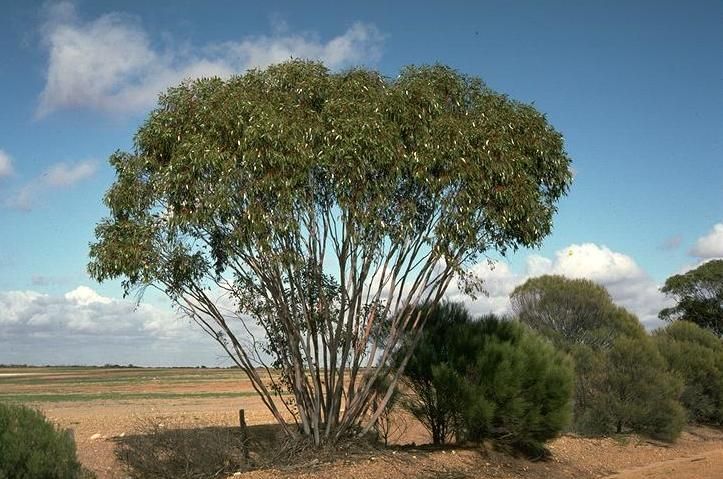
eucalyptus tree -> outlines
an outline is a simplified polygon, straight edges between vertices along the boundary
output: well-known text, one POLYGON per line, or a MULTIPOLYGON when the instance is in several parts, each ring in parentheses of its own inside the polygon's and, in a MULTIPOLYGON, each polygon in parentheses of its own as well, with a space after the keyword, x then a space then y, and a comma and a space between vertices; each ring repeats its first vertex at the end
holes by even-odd
POLYGON ((711 331, 719 337, 723 339, 723 259, 715 259, 704 263, 696 268, 685 273, 671 276, 665 282, 660 291, 676 300, 676 305, 662 310, 659 314, 660 318, 667 321, 684 320, 692 322, 711 331))
POLYGON ((472 295, 481 284, 469 271, 490 250, 501 252, 536 245, 549 233, 557 202, 571 182, 570 164, 561 136, 537 110, 491 90, 480 81, 443 66, 406 67, 395 80, 365 68, 333 73, 319 63, 292 61, 224 80, 215 78, 186 82, 167 91, 136 134, 132 152, 117 152, 109 158, 117 177, 104 198, 110 214, 96 226, 96 241, 91 245, 89 271, 99 281, 120 277, 127 294, 150 286, 160 289, 224 349, 247 376, 271 413, 289 434, 299 431, 318 443, 369 430, 382 412, 407 362, 390 360, 403 336, 418 336, 426 320, 414 305, 438 302, 452 280, 472 295), (374 387, 382 376, 387 379, 387 391, 380 402, 374 387))

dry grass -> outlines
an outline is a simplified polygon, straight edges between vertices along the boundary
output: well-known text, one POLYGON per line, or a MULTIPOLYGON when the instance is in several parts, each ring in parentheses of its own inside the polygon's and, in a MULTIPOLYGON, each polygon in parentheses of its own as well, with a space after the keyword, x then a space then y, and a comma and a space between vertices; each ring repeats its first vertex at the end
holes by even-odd
POLYGON ((116 455, 131 477, 141 479, 200 479, 225 477, 237 471, 249 470, 252 466, 246 458, 239 428, 229 427, 190 427, 171 418, 156 417, 140 419, 133 429, 138 433, 114 439, 117 443, 116 455))

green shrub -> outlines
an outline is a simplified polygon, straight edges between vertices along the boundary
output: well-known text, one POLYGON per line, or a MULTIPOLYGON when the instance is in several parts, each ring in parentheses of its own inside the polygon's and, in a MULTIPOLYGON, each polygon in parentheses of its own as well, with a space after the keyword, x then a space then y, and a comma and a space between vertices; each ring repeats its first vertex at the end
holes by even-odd
POLYGON ((491 438, 535 455, 543 452, 543 442, 556 436, 568 423, 571 411, 572 367, 565 355, 555 350, 551 344, 517 322, 501 321, 490 315, 475 322, 461 305, 447 303, 437 307, 430 315, 424 333, 412 356, 405 372, 406 383, 415 394, 406 406, 432 433, 434 443, 443 443, 450 439, 478 441, 491 438))
POLYGON ((581 429, 582 420, 592 401, 596 392, 595 385, 601 380, 601 376, 606 372, 605 356, 602 351, 594 349, 590 346, 582 344, 577 344, 569 347, 569 353, 573 360, 575 373, 574 397, 573 406, 573 430, 582 433, 590 433, 581 429))
MULTIPOLYGON (((607 290, 602 286, 586 279, 574 279, 556 275, 544 275, 539 277, 531 278, 514 290, 510 296, 511 305, 516 319, 542 334, 563 349, 567 349, 569 345, 582 344, 597 348, 608 347, 616 335, 629 329, 631 323, 628 319, 629 313, 615 304, 607 290)), ((634 328, 638 319, 633 322, 634 328)))
MULTIPOLYGON (((466 399, 462 376, 449 364, 452 358, 466 354, 457 350, 465 348, 454 340, 466 338, 472 318, 463 305, 456 303, 443 303, 427 312, 427 322, 422 336, 416 345, 404 372, 404 382, 413 393, 402 405, 429 430, 434 444, 443 444, 454 438, 454 432, 460 430, 461 414, 466 399)), ((411 346, 407 343, 400 351, 399 357, 403 356, 411 346)))
POLYGON ((59 430, 53 425, 39 412, 24 406, 0 403, 0 479, 73 479, 81 477, 81 466, 77 460, 75 444, 69 432, 59 430))
POLYGON ((672 307, 663 309, 659 314, 660 318, 667 321, 683 320, 692 322, 714 333, 718 338, 723 339, 723 259, 715 259, 706 262, 684 274, 674 275, 668 278, 660 291, 673 298, 677 304, 672 307))
POLYGON ((685 422, 685 412, 678 400, 683 386, 678 378, 666 371, 664 362, 650 338, 644 334, 637 337, 619 336, 613 343, 610 349, 594 353, 592 373, 588 376, 589 386, 584 407, 577 408, 579 415, 576 419, 576 425, 579 432, 591 434, 603 434, 636 432, 661 440, 672 441, 678 437, 685 422))
POLYGON ((467 368, 466 375, 471 396, 470 407, 464 414, 467 437, 473 440, 495 438, 533 455, 539 455, 543 450, 542 443, 557 436, 568 425, 571 415, 571 401, 573 382, 573 369, 567 357, 554 349, 551 344, 517 322, 497 320, 493 317, 488 317, 474 325, 480 329, 476 334, 481 340, 471 365, 467 368), (477 411, 487 411, 487 414, 477 414, 477 411))
POLYGON ((680 376, 684 384, 681 401, 688 413, 688 419, 694 422, 718 425, 723 425, 723 342, 713 333, 687 321, 675 321, 663 329, 656 331, 654 337, 660 353, 666 361, 669 369, 680 376))
POLYGON ((511 301, 517 318, 551 340, 561 349, 571 355, 575 363, 574 428, 577 432, 594 435, 627 432, 636 432, 671 441, 680 433, 684 420, 684 413, 679 401, 682 385, 670 372, 651 339, 635 316, 623 308, 615 305, 605 288, 588 280, 571 279, 561 276, 542 276, 530 279, 512 292, 511 301))

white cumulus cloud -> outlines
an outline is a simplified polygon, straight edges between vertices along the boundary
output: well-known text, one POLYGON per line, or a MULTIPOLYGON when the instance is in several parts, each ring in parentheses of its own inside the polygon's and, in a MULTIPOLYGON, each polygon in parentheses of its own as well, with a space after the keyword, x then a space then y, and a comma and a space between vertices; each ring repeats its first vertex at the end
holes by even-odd
POLYGON ((87 306, 93 303, 110 304, 112 303, 112 299, 107 297, 102 296, 92 289, 86 286, 80 286, 75 289, 65 294, 64 298, 71 303, 81 306, 87 306))
POLYGON ((137 314, 134 302, 115 300, 101 295, 87 286, 81 286, 62 295, 43 294, 32 291, 14 291, 0 292, 0 307, 4 312, 0 317, 0 333, 5 336, 45 333, 79 333, 95 335, 116 334, 131 337, 141 334, 145 323, 163 317, 168 327, 163 333, 172 334, 175 330, 175 322, 169 313, 154 309, 145 311, 146 314, 137 314))
POLYGON ((79 20, 72 3, 64 2, 49 9, 48 21, 44 28, 44 38, 48 51, 46 83, 40 97, 37 114, 43 116, 62 108, 87 108, 113 113, 142 111, 152 106, 158 96, 164 89, 185 79, 214 76, 227 77, 253 67, 262 67, 291 58, 301 58, 321 60, 332 69, 359 63, 374 61, 379 58, 383 36, 373 25, 356 23, 341 34, 325 41, 310 33, 292 34, 282 30, 268 36, 251 36, 235 41, 206 45, 197 48, 186 46, 161 48, 155 45, 137 18, 119 13, 109 13, 88 21, 79 20))
POLYGON ((561 274, 574 278, 584 278, 608 285, 634 278, 639 278, 645 274, 631 257, 611 250, 604 246, 599 246, 593 243, 586 243, 580 245, 574 244, 562 250, 556 252, 551 271, 554 274, 561 274))
POLYGON ((659 287, 647 273, 629 256, 593 243, 571 245, 556 252, 553 258, 536 255, 527 256, 525 271, 515 273, 505 261, 497 261, 492 263, 482 262, 474 267, 475 273, 485 281, 485 288, 489 294, 472 301, 452 286, 446 296, 452 300, 465 302, 474 314, 494 313, 505 314, 510 312, 509 296, 515 287, 523 283, 529 278, 546 274, 562 275, 567 277, 590 279, 607 288, 615 303, 626 308, 638 316, 642 323, 650 329, 662 324, 657 318, 658 312, 670 302, 659 291, 659 287))
POLYGON ((691 254, 704 260, 723 257, 723 223, 719 223, 714 225, 712 230, 707 234, 698 239, 691 250, 691 254))

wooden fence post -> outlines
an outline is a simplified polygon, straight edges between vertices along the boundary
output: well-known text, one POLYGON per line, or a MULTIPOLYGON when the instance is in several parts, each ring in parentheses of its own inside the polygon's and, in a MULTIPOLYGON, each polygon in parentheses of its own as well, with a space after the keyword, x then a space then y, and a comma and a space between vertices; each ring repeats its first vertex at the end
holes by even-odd
POLYGON ((248 461, 249 457, 249 453, 248 434, 247 426, 245 420, 245 413, 244 409, 239 409, 239 415, 240 435, 244 458, 248 461))

